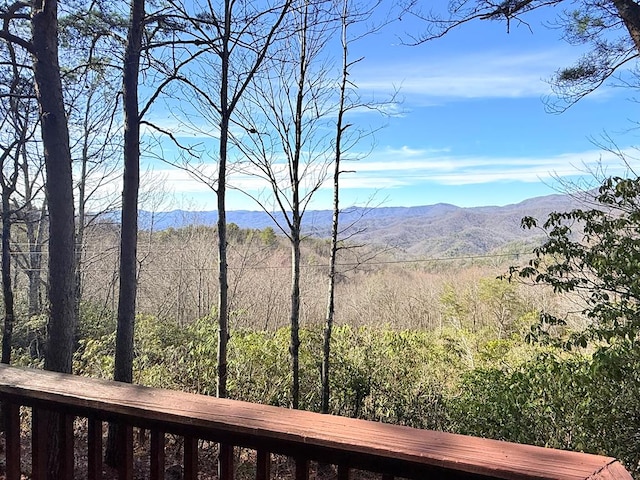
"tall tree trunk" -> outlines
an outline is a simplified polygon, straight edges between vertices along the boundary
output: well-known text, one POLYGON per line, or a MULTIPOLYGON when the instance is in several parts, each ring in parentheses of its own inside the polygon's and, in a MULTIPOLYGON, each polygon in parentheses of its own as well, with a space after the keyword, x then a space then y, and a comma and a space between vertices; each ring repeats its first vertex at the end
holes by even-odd
POLYGON ((294 213, 294 225, 292 229, 291 236, 292 262, 290 327, 291 328, 290 351, 292 366, 292 406, 295 410, 299 408, 300 387, 299 374, 299 356, 300 340, 299 336, 300 320, 300 261, 301 257, 300 246, 300 217, 294 213))
MULTIPOLYGON (((77 317, 80 321, 80 306, 82 295, 82 257, 84 244, 85 222, 86 210, 85 212, 86 196, 87 167, 88 157, 88 135, 84 136, 82 153, 80 179, 78 187, 78 211, 75 244, 76 269, 75 276, 76 302, 75 307, 77 317)), ((86 119, 85 120, 85 127, 84 131, 87 132, 86 119)))
MULTIPOLYGON (((26 231, 28 242, 27 262, 28 292, 28 312, 29 318, 42 314, 43 310, 42 293, 42 288, 43 284, 42 277, 43 247, 45 241, 47 225, 47 205, 44 201, 40 209, 36 209, 29 203, 26 209, 27 213, 26 218, 26 231)), ((30 354, 32 358, 42 358, 42 346, 44 343, 41 333, 37 331, 29 331, 29 342, 30 354)))
POLYGON ((303 144, 302 133, 304 118, 305 85, 307 78, 307 59, 308 7, 308 2, 304 2, 303 23, 300 33, 300 60, 298 78, 294 124, 295 130, 294 149, 290 167, 290 178, 292 189, 292 218, 290 227, 290 238, 292 250, 291 309, 290 316, 291 337, 290 352, 292 364, 292 405, 294 409, 299 409, 299 352, 300 342, 299 337, 300 315, 300 260, 301 256, 300 249, 302 216, 300 198, 301 183, 299 170, 303 144))
POLYGON ((11 347, 14 323, 14 298, 11 277, 11 263, 10 240, 11 233, 10 202, 11 191, 7 190, 2 192, 2 235, 1 239, 2 255, 2 280, 4 307, 5 312, 4 321, 4 326, 2 340, 2 350, 0 363, 10 364, 11 358, 11 347))
POLYGON ((224 23, 224 32, 222 40, 221 66, 220 103, 220 138, 217 198, 218 220, 217 224, 218 234, 219 297, 218 302, 218 319, 219 327, 217 359, 218 363, 218 375, 217 396, 224 399, 227 395, 227 350, 229 335, 228 283, 227 242, 226 217, 226 175, 230 109, 228 104, 229 62, 230 51, 229 50, 232 2, 226 0, 224 4, 225 12, 224 23))
MULTIPOLYGON (((124 112, 124 166, 120 253, 120 278, 114 375, 114 380, 131 383, 133 379, 133 351, 137 282, 138 193, 139 189, 140 125, 138 98, 138 79, 145 9, 145 0, 132 0, 131 13, 128 36, 124 59, 123 84, 124 112)), ((117 424, 110 424, 105 461, 112 466, 117 466, 122 457, 119 453, 121 445, 117 444, 118 428, 117 424)))
POLYGON ((54 371, 70 373, 72 369, 72 359, 76 321, 75 313, 74 262, 74 211, 72 170, 68 128, 63 99, 58 58, 57 31, 57 1, 36 0, 32 7, 32 37, 34 53, 34 76, 41 117, 41 124, 46 172, 46 190, 49 209, 49 309, 48 336, 45 357, 45 369, 54 371))
MULTIPOLYGON (((74 214, 72 164, 69 143, 69 135, 62 90, 58 57, 57 28, 57 0, 35 0, 32 4, 32 37, 35 87, 40 110, 42 134, 46 172, 46 190, 49 212, 49 314, 44 367, 48 370, 67 373, 71 373, 76 323, 75 311, 74 264, 74 214)), ((57 415, 50 415, 48 419, 49 444, 48 465, 48 478, 53 479, 61 478, 59 469, 61 460, 59 424, 57 415)))
POLYGON ((117 381, 132 383, 133 339, 137 285, 137 242, 138 220, 139 165, 140 147, 139 133, 140 127, 138 107, 138 78, 144 14, 144 0, 132 0, 131 20, 125 56, 123 79, 124 105, 124 168, 122 206, 120 257, 120 280, 114 378, 117 381))
POLYGON ((342 69, 340 87, 340 98, 336 126, 335 149, 335 160, 333 174, 333 210, 329 272, 329 283, 326 315, 323 336, 323 356, 321 374, 322 393, 321 398, 321 413, 329 413, 330 387, 330 359, 331 341, 335 312, 335 291, 339 228, 339 182, 341 171, 342 138, 344 131, 349 126, 343 126, 348 77, 348 45, 347 32, 348 0, 344 0, 341 19, 342 69))

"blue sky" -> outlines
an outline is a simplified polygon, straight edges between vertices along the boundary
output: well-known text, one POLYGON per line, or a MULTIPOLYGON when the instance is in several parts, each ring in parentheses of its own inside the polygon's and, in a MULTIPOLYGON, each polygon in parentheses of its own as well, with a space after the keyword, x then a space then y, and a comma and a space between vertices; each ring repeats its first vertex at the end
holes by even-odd
MULTIPOLYGON (((383 99, 398 88, 400 102, 388 108, 390 116, 384 118, 372 113, 356 113, 348 120, 364 128, 378 128, 371 153, 347 167, 355 172, 343 176, 342 204, 346 206, 371 201, 376 205, 391 206, 427 205, 443 202, 460 206, 503 205, 562 190, 561 182, 592 181, 591 171, 602 167, 607 174, 623 174, 626 170, 619 159, 596 146, 593 140, 607 133, 632 159, 637 134, 633 129, 638 106, 627 89, 606 85, 562 114, 550 114, 545 111, 545 101, 551 93, 548 80, 558 68, 569 65, 582 54, 581 48, 566 44, 561 38, 561 32, 541 25, 558 12, 552 9, 529 18, 531 28, 513 23, 508 34, 504 22, 480 21, 467 24, 443 38, 417 46, 401 45, 408 32, 418 33, 423 26, 409 16, 354 46, 354 56, 365 56, 351 75, 362 95, 383 99)), ((187 173, 156 165, 152 175, 162 180, 175 201, 162 207, 215 210, 215 198, 210 188, 192 179, 187 173)), ((241 193, 230 192, 228 209, 260 209, 241 193)), ((331 208, 331 182, 317 193, 311 209, 331 208)), ((244 189, 261 188, 254 182, 236 179, 244 189)), ((359 147, 362 152, 370 150, 372 145, 366 142, 359 147)))

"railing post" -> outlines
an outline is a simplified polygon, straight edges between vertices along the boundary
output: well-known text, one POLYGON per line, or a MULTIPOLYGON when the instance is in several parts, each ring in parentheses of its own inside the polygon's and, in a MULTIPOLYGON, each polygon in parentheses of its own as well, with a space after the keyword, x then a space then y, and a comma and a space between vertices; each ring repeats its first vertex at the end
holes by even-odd
POLYGON ((58 435, 58 449, 56 453, 59 453, 59 478, 65 478, 72 479, 74 475, 74 433, 73 429, 74 417, 71 415, 56 412, 58 427, 57 433, 58 435))
POLYGON ((20 406, 9 402, 6 402, 1 405, 5 416, 6 454, 6 480, 20 480, 21 474, 21 468, 20 449, 21 443, 20 420, 20 406))

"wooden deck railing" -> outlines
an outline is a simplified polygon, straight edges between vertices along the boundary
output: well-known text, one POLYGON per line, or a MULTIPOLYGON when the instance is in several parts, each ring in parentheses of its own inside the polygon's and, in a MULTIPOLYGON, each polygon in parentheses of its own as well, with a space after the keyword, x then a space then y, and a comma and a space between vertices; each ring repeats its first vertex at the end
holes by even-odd
POLYGON ((47 438, 42 419, 51 411, 59 413, 62 478, 73 479, 74 457, 73 419, 80 416, 88 419, 87 465, 89 479, 100 479, 102 474, 103 422, 114 421, 123 426, 120 440, 126 452, 124 466, 119 473, 121 479, 133 479, 133 426, 150 430, 150 479, 164 479, 164 434, 171 433, 184 437, 184 479, 196 479, 198 472, 198 438, 220 443, 219 469, 222 480, 234 478, 233 447, 240 446, 256 450, 256 480, 269 479, 271 454, 284 454, 295 459, 295 480, 303 480, 309 477, 309 461, 316 461, 337 465, 338 480, 348 480, 350 468, 381 473, 385 479, 396 477, 441 479, 604 480, 631 480, 629 473, 613 458, 504 442, 274 407, 42 371, 0 366, 0 397, 6 417, 6 479, 17 480, 21 477, 20 406, 31 407, 32 479, 43 479, 47 458, 47 438))

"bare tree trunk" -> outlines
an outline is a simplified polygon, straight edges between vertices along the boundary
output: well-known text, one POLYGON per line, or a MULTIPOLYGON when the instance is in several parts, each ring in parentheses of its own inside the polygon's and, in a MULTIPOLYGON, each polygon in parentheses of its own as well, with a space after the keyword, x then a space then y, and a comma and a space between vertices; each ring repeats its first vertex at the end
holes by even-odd
POLYGON ((229 64, 229 49, 231 22, 231 1, 225 0, 224 30, 222 42, 221 63, 220 108, 221 119, 220 128, 219 164, 217 188, 216 192, 217 198, 218 220, 217 224, 218 234, 219 297, 218 302, 218 319, 219 327, 217 359, 218 363, 218 375, 217 396, 224 399, 227 395, 227 350, 229 335, 228 288, 227 234, 226 223, 226 176, 230 110, 228 102, 229 64))
MULTIPOLYGON (((124 128, 124 167, 121 228, 120 261, 120 279, 114 375, 114 380, 131 383, 133 379, 133 348, 137 283, 137 243, 140 140, 139 138, 140 124, 138 98, 138 79, 145 9, 145 0, 133 0, 131 6, 131 15, 123 68, 124 128)), ((110 424, 105 460, 108 465, 117 466, 122 457, 119 453, 119 446, 117 442, 117 425, 110 424)))
POLYGON ((70 373, 72 368, 72 359, 76 321, 75 315, 74 260, 74 216, 73 185, 68 128, 63 99, 58 58, 57 33, 57 1, 36 0, 32 8, 32 34, 34 54, 34 72, 36 91, 40 107, 42 132, 46 170, 46 187, 49 212, 49 311, 48 337, 45 358, 45 369, 70 373))
MULTIPOLYGON (((49 209, 49 314, 44 369, 67 373, 72 372, 72 360, 76 322, 75 312, 74 263, 74 212, 72 167, 68 128, 63 98, 58 57, 57 30, 57 0, 35 0, 32 4, 32 39, 36 93, 39 102, 46 171, 46 190, 49 209)), ((57 417, 53 415, 49 418, 50 450, 48 457, 48 478, 54 479, 61 478, 59 470, 61 458, 57 417)))
POLYGON ((292 268, 290 327, 291 328, 290 351, 292 366, 292 406, 295 410, 299 408, 300 387, 299 374, 299 355, 300 341, 299 337, 300 319, 300 261, 301 257, 300 246, 300 219, 294 215, 294 226, 291 232, 292 268))
POLYGON ((302 215, 300 202, 301 186, 299 169, 302 150, 302 138, 305 92, 305 87, 307 79, 307 57, 308 5, 306 1, 303 8, 302 26, 300 34, 300 53, 295 112, 294 122, 295 126, 295 135, 293 156, 290 167, 290 171, 292 191, 292 217, 290 237, 292 252, 291 307, 290 317, 291 337, 290 352, 292 364, 292 405, 294 409, 299 409, 299 352, 300 342, 299 338, 300 316, 300 261, 301 257, 300 248, 302 215))
POLYGON ((321 413, 329 413, 330 387, 330 353, 332 330, 334 322, 335 308, 336 261, 337 261, 340 210, 339 205, 339 182, 341 171, 342 137, 344 131, 348 126, 343 126, 348 75, 348 47, 347 30, 348 0, 344 0, 341 21, 342 67, 340 90, 340 97, 336 127, 335 150, 335 160, 333 174, 333 210, 329 272, 329 283, 327 307, 323 337, 323 357, 321 375, 322 394, 321 399, 321 413))
POLYGON ((27 273, 29 284, 29 303, 28 307, 29 317, 42 314, 42 278, 41 273, 44 238, 45 234, 47 211, 46 203, 43 203, 41 209, 37 210, 27 206, 26 231, 29 246, 29 250, 27 254, 27 273))
POLYGON ((14 323, 14 298, 11 279, 11 253, 10 249, 11 223, 10 199, 11 191, 3 189, 2 196, 2 236, 1 240, 2 248, 2 280, 4 307, 5 312, 4 321, 4 326, 2 340, 2 351, 0 363, 10 364, 11 358, 11 346, 14 323))
POLYGON ((84 245, 84 237, 86 221, 85 218, 86 214, 85 210, 86 194, 87 163, 88 159, 88 149, 87 144, 89 136, 85 135, 81 161, 81 168, 80 179, 78 187, 78 207, 77 226, 75 240, 75 250, 76 266, 75 279, 76 301, 75 308, 77 317, 80 321, 80 306, 82 294, 82 256, 84 245))
POLYGON ((139 133, 140 129, 138 107, 138 77, 145 5, 143 0, 132 0, 131 19, 125 56, 123 77, 124 117, 124 166, 122 206, 120 259, 120 280, 114 380, 132 383, 133 339, 137 285, 136 269, 138 217, 139 165, 140 148, 139 133))

